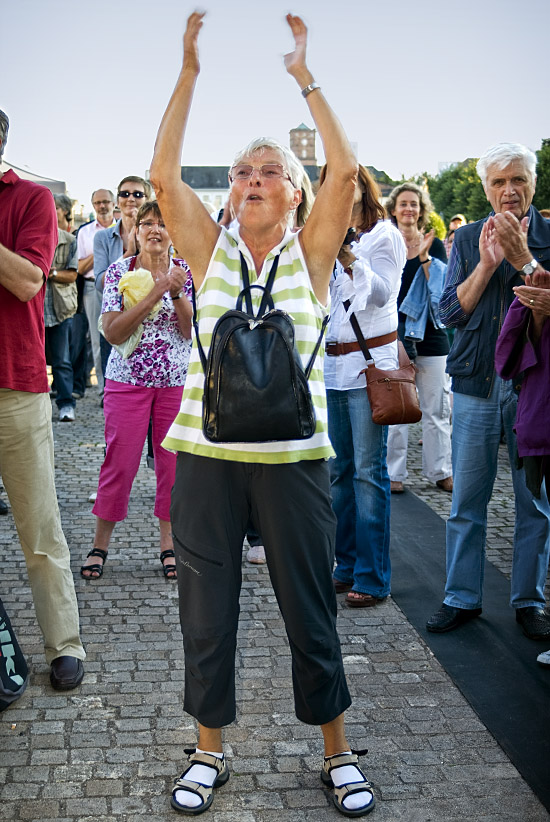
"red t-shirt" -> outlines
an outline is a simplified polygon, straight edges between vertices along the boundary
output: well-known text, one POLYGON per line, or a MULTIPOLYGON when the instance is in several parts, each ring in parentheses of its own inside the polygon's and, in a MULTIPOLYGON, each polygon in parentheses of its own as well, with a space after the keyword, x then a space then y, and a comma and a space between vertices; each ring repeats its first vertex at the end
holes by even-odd
MULTIPOLYGON (((58 238, 56 209, 51 192, 43 186, 21 179, 10 169, 0 180, 0 243, 8 249, 37 265, 47 278, 51 266, 58 238)), ((24 303, 0 284, 0 388, 39 393, 48 392, 44 343, 44 307, 45 283, 33 300, 24 303)))

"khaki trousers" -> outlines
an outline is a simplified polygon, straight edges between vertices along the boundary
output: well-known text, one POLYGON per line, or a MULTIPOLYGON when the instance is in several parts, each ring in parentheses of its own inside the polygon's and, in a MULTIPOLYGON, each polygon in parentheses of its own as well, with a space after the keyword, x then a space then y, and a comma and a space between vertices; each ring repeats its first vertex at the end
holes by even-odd
POLYGON ((84 660, 85 654, 80 638, 78 609, 68 547, 62 530, 54 480, 53 434, 51 424, 51 403, 48 395, 0 388, 0 474, 10 502, 16 527, 25 558, 38 622, 44 638, 46 660, 49 665, 57 656, 68 655, 84 660))

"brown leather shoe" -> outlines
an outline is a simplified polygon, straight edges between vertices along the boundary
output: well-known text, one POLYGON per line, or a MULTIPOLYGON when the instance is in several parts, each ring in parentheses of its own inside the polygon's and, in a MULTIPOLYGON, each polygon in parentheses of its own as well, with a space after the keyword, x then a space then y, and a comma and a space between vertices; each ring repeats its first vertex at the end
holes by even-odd
POLYGON ((390 487, 391 493, 395 494, 399 494, 404 493, 404 486, 402 482, 398 481, 390 481, 390 487))
POLYGON ((75 688, 81 683, 84 676, 84 668, 81 660, 72 656, 61 656, 54 659, 51 664, 50 681, 53 688, 57 690, 69 690, 75 688))
POLYGON ((436 486, 442 490, 447 492, 452 493, 453 489, 453 480, 452 475, 444 479, 436 481, 436 486))

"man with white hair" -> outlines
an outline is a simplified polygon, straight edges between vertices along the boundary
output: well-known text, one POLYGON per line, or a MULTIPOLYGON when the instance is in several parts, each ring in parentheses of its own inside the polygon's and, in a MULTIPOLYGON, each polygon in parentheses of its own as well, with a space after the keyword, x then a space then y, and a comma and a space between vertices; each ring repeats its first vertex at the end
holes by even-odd
POLYGON ((550 637, 550 617, 545 611, 544 589, 548 566, 550 542, 550 508, 544 488, 538 501, 526 487, 524 471, 517 468, 514 427, 519 386, 516 381, 504 381, 496 373, 494 363, 495 344, 505 315, 514 297, 513 287, 523 284, 524 277, 539 267, 550 269, 550 225, 531 204, 536 184, 536 156, 523 145, 503 143, 490 148, 478 162, 477 169, 493 211, 486 219, 460 228, 456 231, 440 306, 440 315, 446 326, 455 328, 454 342, 446 364, 454 392, 452 453, 454 486, 451 511, 446 530, 447 578, 443 605, 427 622, 428 631, 439 633, 453 630, 481 614, 488 505, 496 475, 499 443, 504 432, 509 455, 515 498, 515 524, 510 603, 526 637, 547 641, 550 637))

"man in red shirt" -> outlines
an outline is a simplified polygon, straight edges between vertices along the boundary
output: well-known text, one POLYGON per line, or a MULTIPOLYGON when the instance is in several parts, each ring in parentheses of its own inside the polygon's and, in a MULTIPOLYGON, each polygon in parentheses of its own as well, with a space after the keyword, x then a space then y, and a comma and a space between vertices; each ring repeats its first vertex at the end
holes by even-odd
MULTIPOLYGON (((46 188, 19 178, 11 169, 3 173, 0 169, 0 467, 26 562, 37 618, 44 637, 46 661, 51 665, 50 680, 53 687, 62 691, 74 688, 82 681, 84 652, 80 638, 78 609, 71 570, 69 550, 62 531, 54 481, 53 437, 44 348, 44 307, 45 279, 48 275, 57 241, 57 220, 53 197, 46 188)), ((0 162, 5 146, 9 125, 8 117, 0 109, 0 162)))

